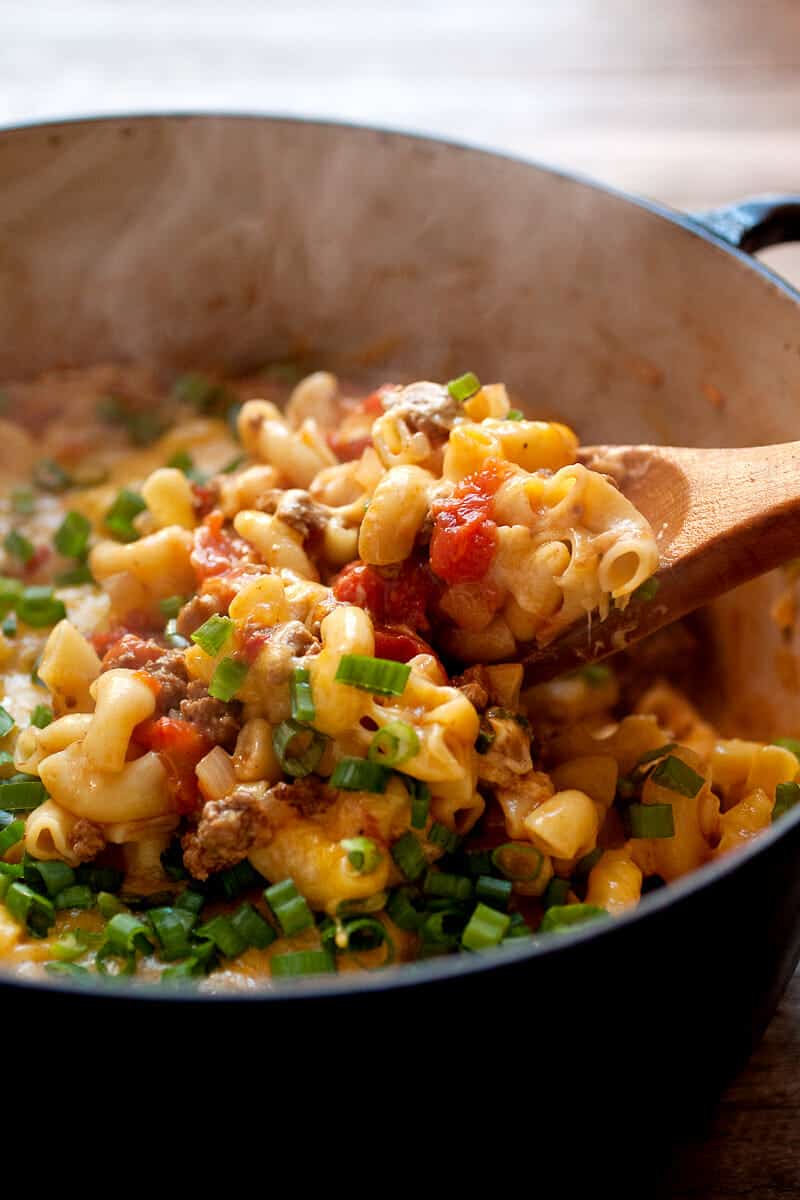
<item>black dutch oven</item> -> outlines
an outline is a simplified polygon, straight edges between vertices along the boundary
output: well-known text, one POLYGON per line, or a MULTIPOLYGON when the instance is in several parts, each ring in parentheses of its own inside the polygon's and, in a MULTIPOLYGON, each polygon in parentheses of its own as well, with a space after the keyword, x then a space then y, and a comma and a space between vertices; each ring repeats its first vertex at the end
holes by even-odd
MULTIPOLYGON (((795 439, 800 431, 800 296, 750 257, 749 252, 800 235, 800 199, 756 201, 694 219, 523 161, 441 141, 367 128, 261 117, 168 116, 89 120, 12 129, 0 133, 0 379, 25 377, 48 367, 134 359, 237 370, 297 353, 352 376, 448 378, 467 369, 507 383, 531 415, 566 418, 587 443, 652 441, 706 446, 747 445, 795 439)), ((760 1038, 800 956, 800 809, 742 851, 644 899, 637 911, 601 926, 490 953, 433 960, 390 971, 285 985, 270 991, 204 997, 120 986, 72 989, 6 977, 0 983, 4 1011, 31 1029, 158 1031, 158 1048, 169 1058, 191 1038, 246 1048, 247 1065, 269 1066, 270 1090, 314 1081, 320 1096, 334 1096, 353 1069, 353 1045, 381 1058, 389 1093, 445 1071, 457 1097, 506 1077, 535 1078, 552 1111, 593 1095, 595 1118, 610 1112, 629 1120, 668 1097, 673 1114, 712 1099, 760 1038)), ((767 737, 800 732, 800 691, 768 612, 776 581, 767 577, 722 599, 707 612, 710 663, 700 703, 726 734, 767 737)))

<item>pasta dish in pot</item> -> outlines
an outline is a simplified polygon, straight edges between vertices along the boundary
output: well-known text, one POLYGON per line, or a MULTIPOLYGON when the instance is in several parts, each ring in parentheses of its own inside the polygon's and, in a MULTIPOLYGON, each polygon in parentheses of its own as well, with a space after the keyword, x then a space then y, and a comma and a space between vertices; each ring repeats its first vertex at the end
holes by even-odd
POLYGON ((561 423, 527 419, 499 383, 483 385, 471 372, 444 383, 387 384, 365 396, 322 370, 295 380, 282 364, 241 380, 110 367, 58 372, 3 388, 0 604, 0 968, 26 976, 196 981, 203 989, 261 986, 282 978, 375 967, 459 951, 476 952, 618 916, 642 896, 751 839, 797 801, 800 744, 787 738, 770 745, 722 738, 665 678, 652 678, 633 693, 602 663, 527 689, 517 657, 525 643, 545 645, 577 621, 598 622, 633 596, 655 597, 659 552, 652 528, 609 478, 577 462, 578 437, 561 423))

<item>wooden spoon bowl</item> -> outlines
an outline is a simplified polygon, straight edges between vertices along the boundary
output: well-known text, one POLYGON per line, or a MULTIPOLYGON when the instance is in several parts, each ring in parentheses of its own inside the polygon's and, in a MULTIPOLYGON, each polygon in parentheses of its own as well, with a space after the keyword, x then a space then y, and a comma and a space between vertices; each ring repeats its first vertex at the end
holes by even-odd
POLYGON ((612 611, 606 620, 581 622, 545 648, 530 648, 522 657, 528 681, 537 682, 603 658, 630 645, 732 589, 800 554, 800 441, 741 449, 702 449, 655 446, 599 446, 583 448, 580 459, 585 465, 608 474, 651 524, 659 546, 658 590, 650 599, 634 595, 625 609, 612 611))

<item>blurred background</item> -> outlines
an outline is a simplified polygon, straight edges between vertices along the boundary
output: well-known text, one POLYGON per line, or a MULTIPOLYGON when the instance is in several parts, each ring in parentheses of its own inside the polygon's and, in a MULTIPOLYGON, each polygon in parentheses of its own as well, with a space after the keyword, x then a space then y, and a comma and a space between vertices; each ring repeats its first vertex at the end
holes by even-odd
MULTIPOLYGON (((800 4, 795 0, 674 0, 658 6, 635 0, 327 0, 0 0, 0 123, 91 113, 199 109, 315 114, 420 130, 470 140, 580 171, 681 208, 700 208, 755 192, 800 191, 796 130, 800 121, 800 4)), ((800 252, 771 251, 771 260, 800 283, 800 252)))

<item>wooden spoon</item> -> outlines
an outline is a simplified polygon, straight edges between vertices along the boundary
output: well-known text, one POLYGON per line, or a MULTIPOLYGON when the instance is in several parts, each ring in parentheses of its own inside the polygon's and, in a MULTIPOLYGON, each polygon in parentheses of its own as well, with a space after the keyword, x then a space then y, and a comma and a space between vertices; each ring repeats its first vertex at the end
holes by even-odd
POLYGON ((624 494, 650 522, 661 550, 657 592, 648 600, 633 596, 625 610, 612 610, 606 621, 579 622, 547 647, 528 649, 521 657, 529 682, 541 681, 592 662, 624 648, 722 594, 800 554, 800 441, 785 444, 733 449, 704 449, 649 446, 602 446, 582 448, 581 462, 613 477, 624 494))

